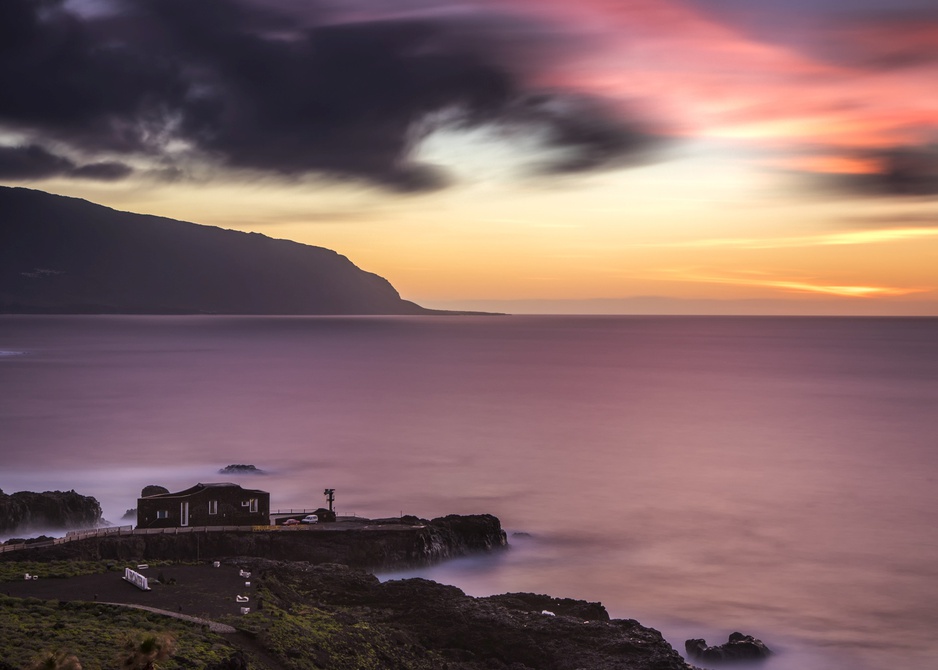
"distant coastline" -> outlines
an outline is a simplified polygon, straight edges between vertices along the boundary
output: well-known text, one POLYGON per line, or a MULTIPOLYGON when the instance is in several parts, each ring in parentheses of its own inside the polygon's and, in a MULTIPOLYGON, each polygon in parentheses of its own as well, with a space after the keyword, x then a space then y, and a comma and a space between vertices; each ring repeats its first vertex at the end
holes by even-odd
POLYGON ((346 257, 328 249, 270 237, 159 217, 119 211, 83 200, 29 189, 0 186, 0 212, 4 224, 0 229, 0 314, 250 315, 427 315, 479 313, 468 309, 455 312, 425 308, 402 297, 387 279, 358 267, 346 257))

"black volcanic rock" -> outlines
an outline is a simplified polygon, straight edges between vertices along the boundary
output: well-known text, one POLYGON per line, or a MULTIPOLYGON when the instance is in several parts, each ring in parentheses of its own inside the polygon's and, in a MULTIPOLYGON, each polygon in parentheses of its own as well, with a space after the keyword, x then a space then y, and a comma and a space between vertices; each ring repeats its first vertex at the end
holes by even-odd
MULTIPOLYGON (((376 637, 399 641, 398 653, 404 650, 413 658, 386 667, 447 667, 451 670, 481 670, 485 668, 563 670, 692 670, 659 633, 632 620, 611 620, 602 605, 532 594, 510 594, 485 598, 471 598, 458 588, 422 579, 393 580, 382 583, 374 576, 340 565, 318 565, 257 561, 253 568, 269 599, 264 606, 294 611, 312 606, 316 611, 333 618, 334 625, 367 630, 376 637), (545 602, 567 612, 549 616, 536 609, 545 602), (419 658, 438 660, 416 664, 419 658)), ((334 659, 323 657, 324 668, 334 659)))
POLYGON ((720 645, 708 646, 704 639, 690 639, 685 642, 685 649, 689 657, 708 663, 730 662, 759 660, 767 658, 773 652, 760 640, 738 632, 734 632, 730 635, 727 643, 720 645))
MULTIPOLYGON (((435 518, 428 522, 424 522, 430 530, 435 541, 448 548, 453 555, 466 554, 478 551, 489 551, 500 547, 507 546, 507 534, 501 529, 500 520, 492 515, 484 514, 480 515, 451 515, 435 518)), ((448 554, 440 558, 448 558, 448 554)))
POLYGON ((250 464, 232 464, 218 470, 218 474, 266 474, 263 470, 259 469, 255 466, 250 464))
POLYGON ((428 314, 433 312, 403 299, 385 278, 359 269, 349 259, 330 250, 273 238, 151 216, 122 212, 81 200, 20 188, 0 187, 0 312, 24 313, 281 314, 428 314))
POLYGON ((6 533, 39 529, 70 529, 95 527, 102 523, 100 504, 95 498, 81 495, 75 492, 49 491, 39 493, 24 491, 8 495, 0 491, 0 532, 6 533))
POLYGON ((592 621, 609 621, 610 617, 602 604, 597 602, 590 602, 565 598, 556 598, 546 595, 527 593, 508 593, 489 597, 488 600, 514 610, 538 613, 548 612, 552 615, 570 616, 578 619, 592 621))

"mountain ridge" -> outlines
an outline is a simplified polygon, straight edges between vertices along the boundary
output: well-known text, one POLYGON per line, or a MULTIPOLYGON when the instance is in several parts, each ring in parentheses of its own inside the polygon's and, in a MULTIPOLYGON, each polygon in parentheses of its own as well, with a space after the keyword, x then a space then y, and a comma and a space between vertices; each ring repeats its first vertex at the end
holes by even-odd
POLYGON ((427 309, 402 298, 384 277, 360 269, 346 257, 328 249, 286 240, 145 214, 125 212, 83 200, 30 189, 0 186, 0 313, 228 314, 415 315, 453 313, 427 309))

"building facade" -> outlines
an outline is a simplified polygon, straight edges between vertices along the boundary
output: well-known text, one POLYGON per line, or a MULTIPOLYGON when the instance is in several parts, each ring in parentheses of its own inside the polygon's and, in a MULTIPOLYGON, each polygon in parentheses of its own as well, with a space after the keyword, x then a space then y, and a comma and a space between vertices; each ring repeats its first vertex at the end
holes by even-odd
POLYGON ((190 488, 176 493, 165 493, 139 498, 137 506, 137 528, 157 528, 203 526, 248 526, 269 524, 270 494, 266 491, 245 489, 234 483, 200 483, 190 488))

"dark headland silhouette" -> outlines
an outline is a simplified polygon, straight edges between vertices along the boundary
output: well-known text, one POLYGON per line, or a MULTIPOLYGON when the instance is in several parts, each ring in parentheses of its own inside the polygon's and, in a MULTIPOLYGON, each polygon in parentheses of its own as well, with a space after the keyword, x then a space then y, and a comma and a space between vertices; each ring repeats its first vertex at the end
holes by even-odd
POLYGON ((358 268, 347 258, 330 250, 289 241, 153 216, 122 212, 79 199, 22 188, 0 187, 0 313, 263 314, 361 314, 416 315, 441 313, 404 300, 386 279, 358 268))

